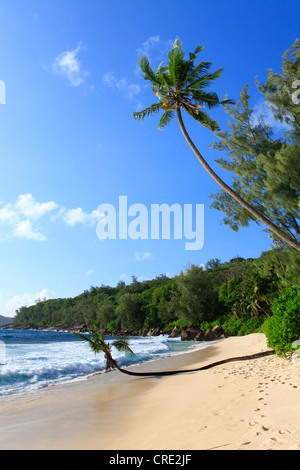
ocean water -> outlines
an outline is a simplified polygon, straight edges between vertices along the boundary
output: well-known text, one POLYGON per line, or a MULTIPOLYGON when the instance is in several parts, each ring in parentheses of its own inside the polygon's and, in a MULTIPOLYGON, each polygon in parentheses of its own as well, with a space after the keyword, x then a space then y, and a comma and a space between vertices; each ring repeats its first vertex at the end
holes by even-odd
MULTIPOLYGON (((0 330, 0 396, 32 393, 48 386, 86 379, 88 375, 105 371, 105 360, 103 352, 95 355, 90 349, 88 344, 70 333, 50 331, 18 330, 0 330)), ((128 337, 129 345, 135 354, 133 358, 112 348, 113 356, 121 367, 154 360, 160 358, 204 348, 212 344, 191 341, 183 342, 177 338, 170 338, 164 335, 153 337, 128 337)), ((113 344, 115 337, 104 336, 106 340, 113 344)))

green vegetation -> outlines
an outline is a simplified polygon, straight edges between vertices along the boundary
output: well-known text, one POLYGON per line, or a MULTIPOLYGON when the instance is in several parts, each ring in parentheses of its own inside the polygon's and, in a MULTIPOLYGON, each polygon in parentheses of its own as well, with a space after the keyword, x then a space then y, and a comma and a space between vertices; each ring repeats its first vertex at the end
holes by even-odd
POLYGON ((93 287, 74 298, 63 299, 37 300, 35 306, 23 307, 16 311, 15 324, 30 325, 37 327, 47 327, 54 324, 73 325, 85 324, 91 327, 95 324, 106 331, 117 332, 121 330, 136 334, 143 328, 159 328, 163 331, 169 331, 176 326, 193 325, 205 329, 220 324, 228 335, 242 335, 264 330, 269 340, 271 348, 278 344, 277 352, 287 352, 286 346, 300 337, 300 254, 295 250, 287 248, 275 248, 254 259, 235 258, 228 262, 223 263, 215 259, 208 262, 205 267, 192 265, 172 279, 162 275, 152 280, 140 282, 133 276, 130 285, 120 281, 116 287, 103 286, 93 287), (277 337, 277 333, 282 338, 281 343, 277 337))
POLYGON ((293 343, 300 337, 300 286, 296 287, 291 287, 280 294, 279 297, 275 299, 272 308, 273 315, 265 322, 263 329, 268 339, 268 345, 273 348, 274 348, 278 355, 289 353, 293 351, 294 347, 293 343))

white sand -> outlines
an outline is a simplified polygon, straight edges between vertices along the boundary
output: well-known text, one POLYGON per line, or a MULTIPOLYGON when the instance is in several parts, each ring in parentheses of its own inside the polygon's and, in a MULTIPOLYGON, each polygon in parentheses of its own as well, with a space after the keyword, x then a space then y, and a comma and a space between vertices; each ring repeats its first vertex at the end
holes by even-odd
MULTIPOLYGON (((208 370, 157 378, 143 378, 126 376, 117 371, 93 377, 84 382, 52 388, 30 397, 0 400, 0 449, 69 449, 154 450, 191 450, 218 449, 227 450, 300 449, 300 366, 275 356, 269 356, 253 360, 228 363, 208 370)), ((248 336, 224 339, 204 350, 134 367, 134 370, 193 368, 231 357, 246 355, 267 350, 265 335, 253 334, 248 336)))

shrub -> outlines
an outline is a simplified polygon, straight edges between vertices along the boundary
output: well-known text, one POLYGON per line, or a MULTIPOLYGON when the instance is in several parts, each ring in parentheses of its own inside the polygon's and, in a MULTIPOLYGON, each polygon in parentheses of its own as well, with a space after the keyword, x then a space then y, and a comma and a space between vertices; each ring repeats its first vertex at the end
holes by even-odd
POLYGON ((268 347, 275 349, 277 356, 284 355, 293 351, 292 347, 292 343, 296 340, 300 338, 300 287, 291 287, 280 294, 278 298, 274 300, 274 303, 272 309, 273 316, 268 319, 264 324, 262 330, 267 337, 268 347))
POLYGON ((107 324, 107 328, 109 331, 113 331, 118 329, 118 326, 116 320, 112 320, 107 324))
POLYGON ((223 324, 222 322, 222 327, 227 335, 232 336, 242 336, 246 335, 260 331, 260 328, 262 324, 263 320, 255 317, 243 317, 239 318, 235 316, 231 316, 223 324))
POLYGON ((259 318, 253 317, 252 317, 245 320, 239 330, 237 334, 238 336, 242 336, 258 332, 263 322, 263 320, 259 318))
POLYGON ((235 316, 231 316, 233 317, 229 317, 223 324, 222 322, 222 327, 226 335, 230 336, 234 336, 238 335, 238 333, 243 324, 243 323, 242 319, 235 316))

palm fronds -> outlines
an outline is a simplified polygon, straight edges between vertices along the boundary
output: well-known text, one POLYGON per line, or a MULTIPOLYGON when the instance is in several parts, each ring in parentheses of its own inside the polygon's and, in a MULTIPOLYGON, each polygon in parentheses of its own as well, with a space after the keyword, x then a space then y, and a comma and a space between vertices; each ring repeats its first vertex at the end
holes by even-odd
POLYGON ((113 345, 119 352, 129 353, 133 359, 134 353, 131 348, 130 348, 126 339, 117 339, 111 344, 105 341, 102 331, 98 328, 96 324, 93 324, 91 328, 91 337, 84 335, 80 333, 73 333, 74 335, 87 342, 88 342, 91 349, 95 354, 102 352, 104 353, 106 361, 106 371, 116 366, 117 368, 117 362, 113 359, 111 351, 113 345))
POLYGON ((157 113, 159 112, 161 108, 161 104, 159 103, 155 103, 150 106, 142 111, 134 113, 134 118, 139 121, 142 121, 155 113, 157 113))
POLYGON ((129 348, 128 341, 125 339, 118 339, 112 343, 112 346, 116 348, 119 352, 123 352, 127 354, 130 354, 133 360, 134 354, 134 353, 130 347, 129 348))
POLYGON ((152 86, 152 90, 160 102, 151 105, 142 111, 133 113, 136 120, 144 120, 163 109, 164 113, 159 122, 158 128, 161 129, 171 122, 174 115, 173 111, 180 108, 184 109, 194 118, 204 126, 212 130, 220 129, 218 124, 208 116, 206 112, 200 110, 199 108, 206 108, 211 109, 221 105, 232 104, 231 100, 220 101, 216 92, 206 92, 205 89, 224 73, 222 68, 210 73, 209 72, 212 63, 204 61, 195 66, 195 62, 199 54, 205 48, 201 45, 196 46, 194 52, 189 54, 189 59, 186 61, 182 44, 177 37, 172 48, 168 55, 169 62, 166 67, 160 64, 156 72, 151 68, 148 58, 145 56, 141 57, 139 64, 143 74, 144 79, 150 81, 152 86))

